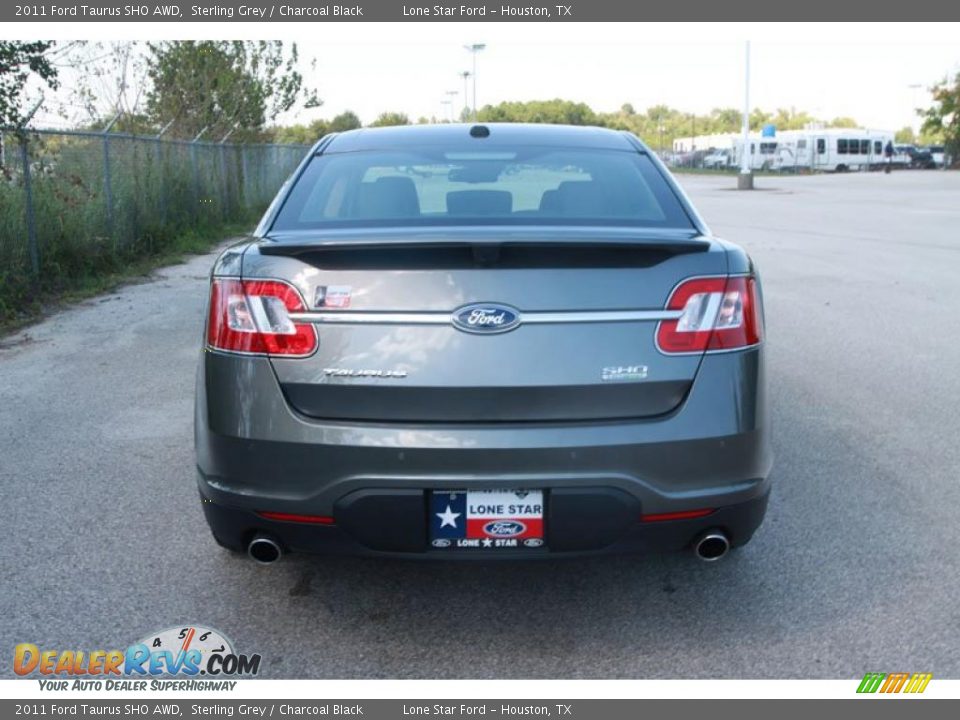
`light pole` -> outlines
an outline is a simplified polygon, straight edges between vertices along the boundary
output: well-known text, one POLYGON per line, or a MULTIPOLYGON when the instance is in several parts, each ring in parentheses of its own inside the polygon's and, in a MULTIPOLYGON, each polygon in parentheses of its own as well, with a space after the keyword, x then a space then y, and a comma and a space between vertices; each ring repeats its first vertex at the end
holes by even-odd
MULTIPOLYGON (((912 92, 911 98, 912 100, 912 113, 915 119, 917 112, 917 91, 923 86, 919 83, 912 83, 907 86, 912 92)), ((918 128, 917 136, 919 136, 919 123, 918 128)), ((913 125, 913 122, 910 124, 913 125)))
POLYGON ((468 81, 472 74, 470 71, 464 71, 458 74, 463 79, 464 85, 463 95, 464 109, 469 109, 468 90, 468 81))
POLYGON ((740 170, 737 187, 741 190, 753 190, 753 178, 751 170, 751 159, 749 155, 749 98, 750 76, 750 43, 748 39, 745 45, 745 71, 744 104, 742 123, 742 144, 740 170))
POLYGON ((473 90, 472 98, 473 120, 477 120, 476 79, 477 71, 477 54, 486 48, 486 45, 481 43, 470 44, 463 47, 472 54, 472 62, 473 90))
POLYGON ((447 102, 450 106, 450 121, 453 122, 456 120, 454 110, 454 98, 459 94, 459 90, 449 90, 445 92, 445 93, 448 98, 447 102))
POLYGON ((445 121, 452 113, 452 100, 448 99, 443 99, 440 104, 446 108, 442 113, 445 121))

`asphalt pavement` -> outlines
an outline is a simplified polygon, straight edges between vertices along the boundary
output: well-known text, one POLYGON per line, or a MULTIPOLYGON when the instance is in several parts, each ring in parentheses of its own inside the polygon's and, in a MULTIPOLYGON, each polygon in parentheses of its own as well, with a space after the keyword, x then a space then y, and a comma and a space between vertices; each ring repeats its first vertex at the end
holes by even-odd
POLYGON ((932 672, 935 677, 960 677, 960 274, 960 172, 908 172, 758 179, 756 192, 736 192, 733 178, 682 175, 681 181, 715 232, 745 246, 761 268, 765 289, 775 454, 774 488, 767 520, 749 545, 708 566, 687 554, 514 564, 449 564, 293 556, 266 568, 216 547, 202 517, 193 474, 192 403, 211 255, 161 270, 150 280, 77 305, 0 342, 0 492, 5 542, 0 545, 0 677, 12 676, 13 644, 29 641, 50 649, 121 649, 152 631, 198 622, 222 630, 242 653, 261 653, 263 677, 486 678, 859 678, 866 672, 932 672))

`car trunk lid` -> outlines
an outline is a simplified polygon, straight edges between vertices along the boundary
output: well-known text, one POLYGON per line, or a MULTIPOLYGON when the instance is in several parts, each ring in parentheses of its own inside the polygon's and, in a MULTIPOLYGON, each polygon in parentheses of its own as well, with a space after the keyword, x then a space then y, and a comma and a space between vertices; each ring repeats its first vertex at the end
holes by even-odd
POLYGON ((688 231, 588 228, 432 229, 415 231, 355 231, 278 234, 250 249, 244 257, 244 278, 283 278, 295 284, 309 309, 298 320, 315 323, 319 337, 319 350, 307 359, 270 359, 289 404, 302 415, 331 421, 464 423, 597 421, 650 417, 671 412, 682 402, 699 368, 700 354, 668 356, 656 350, 656 327, 672 289, 685 277, 726 274, 726 256, 721 244, 688 231))

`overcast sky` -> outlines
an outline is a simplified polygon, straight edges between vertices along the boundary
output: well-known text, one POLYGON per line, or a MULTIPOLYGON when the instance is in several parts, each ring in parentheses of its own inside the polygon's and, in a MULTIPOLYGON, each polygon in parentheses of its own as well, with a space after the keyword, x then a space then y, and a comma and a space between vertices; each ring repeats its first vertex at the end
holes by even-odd
POLYGON ((826 119, 850 115, 866 126, 891 130, 918 122, 911 108, 930 99, 926 87, 960 69, 960 24, 699 23, 665 24, 400 23, 336 24, 105 24, 8 26, 0 31, 5 36, 78 38, 77 29, 96 32, 101 39, 276 38, 298 41, 308 82, 317 88, 325 106, 284 116, 284 122, 303 122, 352 109, 367 123, 383 110, 402 111, 413 117, 441 115, 446 91, 457 91, 454 101, 462 108, 463 81, 457 75, 472 66, 463 43, 482 42, 488 46, 478 57, 477 104, 559 97, 587 103, 596 110, 613 111, 629 101, 638 111, 659 103, 701 114, 715 107, 742 107, 744 39, 752 40, 751 107, 793 107, 826 119), (315 73, 305 65, 309 58, 317 58, 315 73))

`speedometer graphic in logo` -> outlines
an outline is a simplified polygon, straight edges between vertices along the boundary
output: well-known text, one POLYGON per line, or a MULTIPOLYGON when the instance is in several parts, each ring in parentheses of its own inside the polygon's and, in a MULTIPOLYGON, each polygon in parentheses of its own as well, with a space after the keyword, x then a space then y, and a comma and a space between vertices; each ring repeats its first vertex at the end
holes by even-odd
MULTIPOLYGON (((198 625, 172 627, 141 639, 138 644, 145 645, 151 653, 169 652, 173 658, 184 657, 193 650, 193 658, 199 651, 199 658, 195 665, 201 668, 206 667, 211 655, 231 656, 235 654, 232 642, 217 630, 198 625)), ((201 669, 201 674, 205 674, 201 669)))

